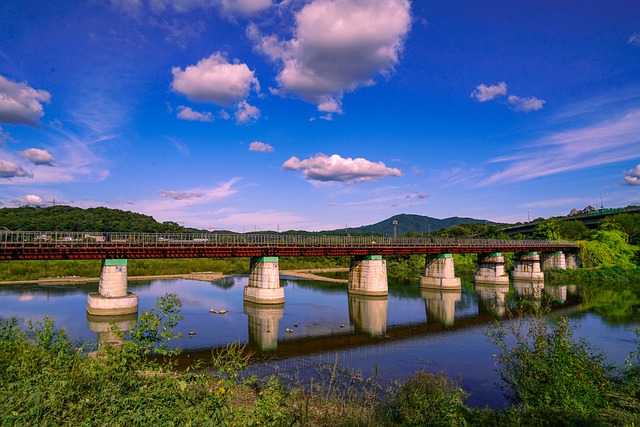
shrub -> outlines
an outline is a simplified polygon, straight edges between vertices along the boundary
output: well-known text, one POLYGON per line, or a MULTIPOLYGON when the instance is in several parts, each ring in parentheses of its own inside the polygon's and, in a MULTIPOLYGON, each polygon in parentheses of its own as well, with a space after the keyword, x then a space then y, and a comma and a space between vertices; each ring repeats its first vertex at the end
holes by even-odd
POLYGON ((613 373, 612 368, 606 365, 603 354, 594 352, 584 340, 575 341, 572 335, 573 328, 566 317, 550 319, 545 314, 538 312, 533 315, 516 319, 511 322, 498 324, 487 332, 489 339, 499 348, 500 353, 495 356, 500 367, 500 375, 505 385, 508 398, 525 408, 557 408, 568 413, 577 412, 590 413, 611 403, 608 399, 613 389, 611 380, 613 373))
POLYGON ((466 410, 464 406, 464 399, 469 396, 458 386, 457 382, 452 380, 444 373, 435 374, 425 371, 418 371, 403 384, 393 399, 389 412, 392 421, 405 426, 456 426, 465 425, 464 415, 466 410))

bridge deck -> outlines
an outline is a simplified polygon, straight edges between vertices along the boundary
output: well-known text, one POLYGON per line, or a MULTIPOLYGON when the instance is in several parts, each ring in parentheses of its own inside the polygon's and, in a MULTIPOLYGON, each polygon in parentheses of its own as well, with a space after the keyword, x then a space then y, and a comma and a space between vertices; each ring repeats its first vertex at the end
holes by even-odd
POLYGON ((201 233, 183 234, 119 233, 61 232, 23 232, 1 231, 0 236, 0 260, 108 259, 194 258, 258 257, 263 256, 293 257, 306 256, 344 256, 464 253, 575 251, 577 247, 574 242, 566 242, 531 240, 449 239, 367 236, 335 236, 256 234, 236 234, 201 233))

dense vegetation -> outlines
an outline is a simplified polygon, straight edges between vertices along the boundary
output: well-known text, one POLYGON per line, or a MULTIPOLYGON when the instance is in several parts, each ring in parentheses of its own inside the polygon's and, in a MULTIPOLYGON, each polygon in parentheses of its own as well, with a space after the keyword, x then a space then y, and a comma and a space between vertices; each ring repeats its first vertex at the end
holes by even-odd
POLYGON ((72 232, 81 231, 104 232, 136 232, 159 233, 181 233, 191 231, 174 222, 168 221, 160 223, 150 216, 127 211, 101 207, 85 209, 62 205, 43 208, 26 206, 17 208, 0 208, 0 226, 13 231, 67 231, 72 232))
POLYGON ((638 425, 640 421, 640 343, 623 366, 611 367, 600 354, 572 336, 572 327, 566 318, 552 319, 540 311, 516 321, 498 324, 486 331, 498 350, 496 358, 512 406, 504 410, 475 409, 465 406, 466 392, 444 373, 417 372, 403 384, 380 385, 376 378, 363 378, 361 374, 332 365, 320 366, 311 383, 286 385, 279 377, 259 378, 239 375, 247 365, 248 356, 244 348, 233 344, 213 353, 208 364, 196 364, 185 371, 176 371, 170 360, 180 351, 168 344, 179 337, 173 331, 180 319, 180 301, 171 293, 158 299, 156 308, 142 313, 128 338, 118 345, 104 345, 87 355, 93 349, 69 339, 64 330, 56 330, 51 320, 29 324, 27 333, 20 330, 16 319, 0 320, 0 425, 42 426, 53 425, 104 425, 321 426, 329 425, 344 426, 581 426, 638 425))

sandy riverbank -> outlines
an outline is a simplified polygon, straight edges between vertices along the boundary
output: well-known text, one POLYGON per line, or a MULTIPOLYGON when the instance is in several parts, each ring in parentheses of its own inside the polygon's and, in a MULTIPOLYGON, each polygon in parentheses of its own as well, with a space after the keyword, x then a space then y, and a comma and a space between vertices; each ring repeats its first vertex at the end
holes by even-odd
POLYGON ((325 277, 315 273, 345 272, 349 272, 349 268, 329 268, 327 269, 312 269, 290 270, 280 270, 280 275, 290 276, 313 280, 329 282, 342 283, 348 283, 348 279, 341 279, 325 277))
MULTIPOLYGON (((131 276, 127 277, 129 281, 151 280, 164 279, 182 279, 208 281, 212 281, 221 279, 227 276, 219 272, 194 272, 186 274, 131 276)), ((290 270, 281 270, 279 275, 286 276, 290 276, 313 280, 341 283, 348 283, 347 279, 337 279, 325 277, 315 273, 342 272, 347 272, 349 268, 330 268, 328 269, 312 269, 290 270)), ((0 281, 0 285, 5 284, 25 284, 36 283, 44 285, 77 284, 97 282, 101 279, 98 277, 89 277, 70 276, 66 277, 62 277, 44 278, 36 280, 14 281, 0 281)))

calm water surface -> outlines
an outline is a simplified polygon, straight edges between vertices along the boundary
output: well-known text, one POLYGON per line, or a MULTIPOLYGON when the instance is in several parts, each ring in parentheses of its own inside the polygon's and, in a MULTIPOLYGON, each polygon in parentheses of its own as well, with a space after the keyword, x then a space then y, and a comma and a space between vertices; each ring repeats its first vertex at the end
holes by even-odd
MULTIPOLYGON (((506 405, 491 355, 497 352, 484 335, 487 328, 503 311, 502 301, 509 288, 476 287, 464 279, 462 292, 421 291, 416 283, 390 283, 389 298, 350 297, 345 285, 281 277, 286 299, 284 306, 269 307, 251 305, 243 303, 243 288, 248 282, 247 276, 233 276, 214 282, 177 279, 129 283, 129 290, 139 296, 139 311, 154 308, 157 298, 168 293, 176 293, 183 305, 181 311, 184 317, 178 328, 185 336, 176 343, 192 359, 210 356, 210 349, 232 342, 247 343, 256 353, 251 371, 262 374, 278 373, 289 378, 309 377, 325 366, 337 365, 361 372, 363 378, 376 376, 381 384, 403 380, 420 368, 434 372, 445 371, 452 377, 459 377, 463 388, 472 395, 466 403, 473 406, 502 407, 506 405), (211 314, 210 309, 229 311, 223 315, 211 314)), ((0 318, 18 316, 24 327, 27 319, 39 320, 48 315, 74 338, 96 341, 108 327, 110 319, 87 317, 86 310, 87 293, 98 291, 98 283, 82 285, 0 285, 0 318)), ((570 316, 577 323, 576 336, 585 338, 596 348, 605 351, 611 361, 620 365, 628 353, 635 349, 635 336, 631 330, 640 324, 637 318, 616 318, 614 322, 595 313, 581 309, 579 292, 576 287, 547 286, 539 290, 557 300, 555 312, 570 316)), ((512 284, 510 292, 535 293, 529 286, 520 288, 512 284)), ((116 319, 125 325, 132 319, 116 319)))

